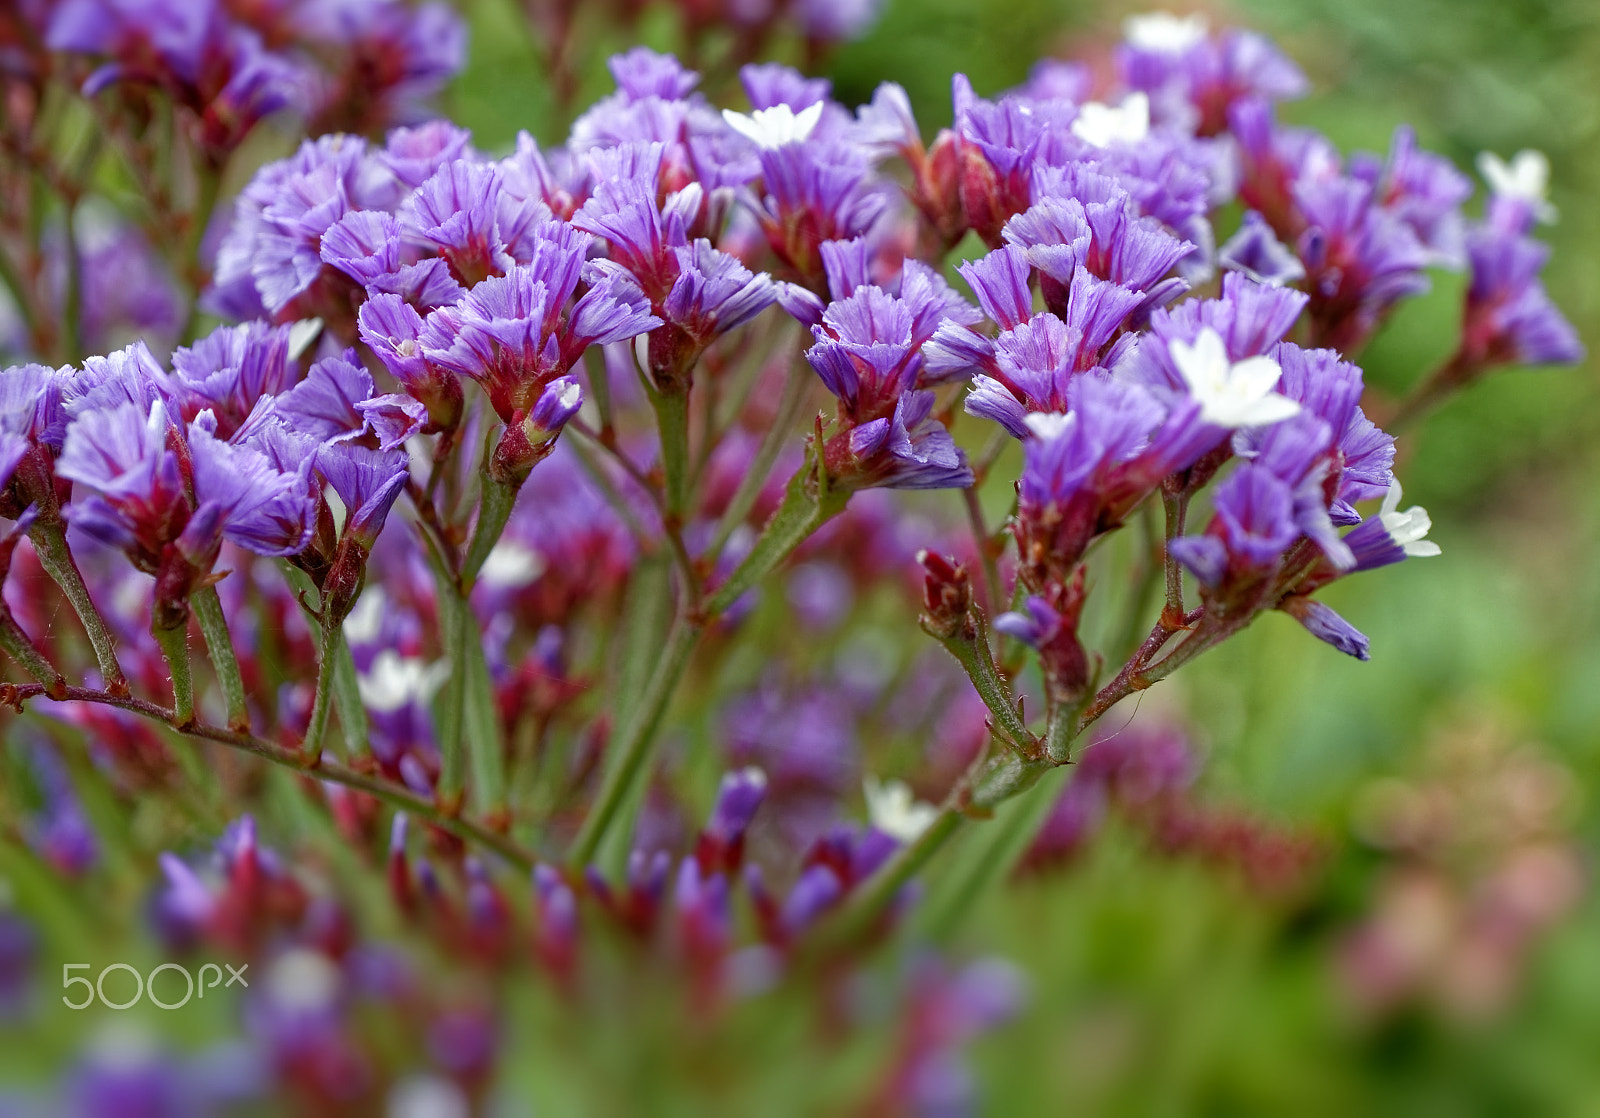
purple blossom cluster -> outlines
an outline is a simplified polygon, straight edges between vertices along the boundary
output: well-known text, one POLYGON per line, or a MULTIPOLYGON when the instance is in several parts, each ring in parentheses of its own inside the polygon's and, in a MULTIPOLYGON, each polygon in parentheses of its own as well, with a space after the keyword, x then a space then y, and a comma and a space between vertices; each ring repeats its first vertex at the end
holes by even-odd
POLYGON ((376 131, 425 117, 427 101, 459 70, 465 58, 465 33, 460 18, 444 3, 400 4, 377 0, 270 0, 260 4, 229 0, 68 0, 20 12, 35 41, 83 67, 82 90, 87 97, 115 87, 124 98, 137 99, 147 90, 159 90, 188 112, 192 140, 208 159, 221 164, 261 119, 286 108, 305 118, 313 134, 328 131, 376 131))

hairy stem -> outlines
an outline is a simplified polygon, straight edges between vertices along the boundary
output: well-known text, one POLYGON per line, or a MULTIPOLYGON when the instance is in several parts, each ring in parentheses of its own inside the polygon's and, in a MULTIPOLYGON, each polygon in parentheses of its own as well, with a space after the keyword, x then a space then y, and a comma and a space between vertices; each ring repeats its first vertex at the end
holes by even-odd
POLYGON ((64 693, 66 685, 64 678, 55 669, 0 602, 0 647, 15 660, 29 676, 45 687, 48 694, 58 698, 64 693))
POLYGON ((188 628, 186 623, 169 628, 152 625, 151 632, 161 649, 169 668, 174 698, 174 723, 181 730, 195 723, 193 682, 188 644, 188 628))
POLYGON ((312 711, 302 744, 307 764, 314 766, 320 761, 332 697, 334 668, 343 639, 342 625, 331 620, 326 611, 319 627, 319 648, 318 667, 312 711))
POLYGON ((245 688, 228 626, 216 587, 208 585, 195 592, 190 600, 205 639, 212 664, 225 698, 228 714, 228 724, 231 729, 248 731, 250 723, 245 688))
POLYGON ((127 683, 116 658, 115 643, 110 631, 92 599, 68 547, 63 526, 58 517, 48 517, 40 515, 28 532, 42 566, 66 596, 84 627, 95 653, 101 675, 107 690, 114 695, 127 695, 127 683))
MULTIPOLYGON (((363 791, 431 825, 497 853, 522 870, 532 869, 536 856, 504 836, 470 820, 441 812, 431 800, 387 779, 333 762, 320 761, 313 766, 297 751, 251 735, 202 723, 179 726, 174 723, 174 712, 146 701, 80 687, 67 687, 61 701, 80 701, 112 706, 158 721, 188 736, 221 744, 256 756, 290 770, 313 773, 316 778, 363 791)), ((0 704, 20 711, 28 700, 47 694, 42 684, 16 685, 0 684, 0 704)))
POLYGON ((845 507, 849 494, 839 489, 823 489, 814 493, 809 486, 815 465, 809 461, 796 474, 789 484, 783 503, 770 519, 751 551, 705 605, 707 616, 716 616, 731 606, 739 597, 782 563, 796 548, 845 507))
POLYGON ((991 714, 996 734, 1009 749, 1025 756, 1036 757, 1039 752, 1039 743, 1023 721, 1008 683, 997 669, 993 660, 983 613, 975 605, 967 615, 970 623, 951 637, 934 634, 961 665, 991 714))

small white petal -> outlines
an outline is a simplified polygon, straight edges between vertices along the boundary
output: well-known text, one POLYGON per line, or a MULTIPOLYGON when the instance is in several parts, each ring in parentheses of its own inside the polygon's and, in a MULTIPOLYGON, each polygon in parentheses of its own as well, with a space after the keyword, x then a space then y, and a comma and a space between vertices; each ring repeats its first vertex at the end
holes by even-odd
POLYGON ((391 712, 409 704, 426 705, 449 676, 449 661, 442 660, 431 663, 417 658, 404 658, 392 649, 385 649, 376 656, 368 673, 358 676, 358 691, 363 703, 376 712, 391 712))
POLYGON ((1129 95, 1117 108, 1097 102, 1089 102, 1082 105, 1071 126, 1074 136, 1096 147, 1107 147, 1114 143, 1137 143, 1145 139, 1149 132, 1149 102, 1146 94, 1140 92, 1129 95))
POLYGON ((939 810, 935 805, 915 800, 910 787, 898 780, 880 781, 869 773, 863 780, 863 788, 868 810, 869 820, 874 827, 902 843, 911 843, 922 835, 938 816, 939 810))
POLYGON ((805 142, 819 123, 825 104, 819 101, 796 114, 790 106, 783 104, 745 114, 725 109, 722 115, 728 125, 761 148, 774 149, 793 143, 805 142))
POLYGON ((288 344, 288 356, 290 360, 297 360, 310 346, 322 332, 324 324, 320 317, 296 321, 290 329, 288 344))
POLYGON ((1547 194, 1550 170, 1548 158, 1541 152, 1529 148, 1518 152, 1508 164, 1493 152, 1481 152, 1477 159, 1477 168, 1494 196, 1527 203, 1541 221, 1554 222, 1556 215, 1555 208, 1547 201, 1547 194))
POLYGON ((1129 44, 1141 50, 1169 53, 1180 53, 1196 45, 1206 38, 1208 29, 1206 16, 1199 14, 1182 17, 1163 11, 1130 17, 1123 23, 1124 35, 1129 44))
MULTIPOLYGON (((540 578, 547 568, 545 557, 538 551, 508 539, 503 539, 494 546, 486 558, 479 576, 480 580, 491 586, 507 588, 519 588, 530 584, 540 578)), ((578 390, 575 383, 573 389, 578 390)))
POLYGON ((1073 414, 1043 413, 1029 413, 1023 420, 1033 435, 1043 440, 1055 440, 1070 430, 1076 420, 1073 414))

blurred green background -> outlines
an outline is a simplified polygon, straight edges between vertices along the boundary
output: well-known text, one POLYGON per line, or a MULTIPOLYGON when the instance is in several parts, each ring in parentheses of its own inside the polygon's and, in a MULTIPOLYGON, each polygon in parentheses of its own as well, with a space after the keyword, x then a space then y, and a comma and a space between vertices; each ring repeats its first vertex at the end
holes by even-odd
MULTIPOLYGON (((1354 927, 1381 917, 1395 876, 1425 863, 1458 913, 1493 905, 1492 869, 1507 851, 1473 829, 1477 812, 1492 822, 1530 764, 1566 789, 1534 836, 1589 870, 1600 826, 1600 638, 1596 633, 1600 494, 1595 484, 1599 411, 1593 363, 1574 369, 1506 372, 1455 401, 1401 442, 1406 497, 1429 507, 1444 554, 1341 585, 1329 600, 1373 639, 1367 665, 1336 655, 1275 614, 1146 700, 1188 718, 1207 755, 1201 793, 1211 801, 1315 834, 1324 857, 1309 896, 1263 897, 1232 873, 1156 853, 1137 829, 1115 827, 1072 867, 1013 885, 963 931, 962 946, 1013 958, 1029 973, 1034 993, 1025 1018, 978 1046, 983 1093, 989 1113, 1422 1115, 1600 1113, 1600 892, 1589 887, 1556 924, 1507 948, 1509 980, 1492 1005, 1471 1009, 1471 974, 1438 977, 1382 1013, 1365 1012, 1339 955, 1354 927), (1359 834, 1363 808, 1397 787, 1411 789, 1456 823, 1422 855, 1398 856, 1359 834)), ((1247 0, 1206 11, 1214 25, 1239 22, 1271 34, 1309 72, 1315 92, 1283 115, 1326 131, 1343 149, 1385 150, 1396 124, 1412 123, 1423 144, 1470 170, 1478 152, 1540 148, 1549 155, 1560 222, 1545 234, 1555 248, 1546 283, 1592 348, 1600 315, 1600 144, 1600 7, 1591 0, 1247 0)), ((875 29, 825 61, 840 100, 858 104, 884 79, 907 87, 925 133, 949 122, 949 75, 963 70, 985 94, 1019 83, 1040 54, 1103 59, 1125 16, 1147 6, 1043 0, 891 0, 875 29)), ((526 126, 549 137, 561 134, 509 12, 479 7, 474 62, 455 92, 452 110, 492 146, 526 126)), ((1432 294, 1406 307, 1362 357, 1371 386, 1398 393, 1451 350, 1462 280, 1440 274, 1432 294)), ((608 87, 596 71, 579 104, 608 87)))

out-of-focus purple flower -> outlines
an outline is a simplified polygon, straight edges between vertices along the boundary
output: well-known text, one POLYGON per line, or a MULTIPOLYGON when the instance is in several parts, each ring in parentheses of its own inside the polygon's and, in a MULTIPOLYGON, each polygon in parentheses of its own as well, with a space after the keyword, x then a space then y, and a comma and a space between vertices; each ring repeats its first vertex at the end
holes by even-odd
POLYGON ((1239 230, 1218 250, 1218 263, 1223 269, 1239 272, 1258 283, 1278 286, 1296 282, 1305 277, 1305 267, 1291 250, 1277 239, 1268 223, 1256 212, 1252 210, 1245 213, 1239 230))
POLYGON ((1229 29, 1214 37, 1209 34, 1203 14, 1179 17, 1161 11, 1129 18, 1125 24, 1125 41, 1117 48, 1118 71, 1125 86, 1149 93, 1156 120, 1209 137, 1226 129, 1230 105, 1247 96, 1275 100, 1302 97, 1309 88, 1303 73, 1266 38, 1249 30, 1229 29))
POLYGON ((767 782, 765 774, 759 769, 752 767, 724 775, 710 818, 698 836, 694 857, 704 872, 734 873, 738 868, 743 854, 744 835, 766 794, 767 782))
POLYGON ((461 69, 466 57, 466 28, 460 16, 446 3, 397 4, 380 0, 320 0, 295 6, 297 36, 311 48, 327 54, 308 130, 314 135, 326 132, 374 133, 393 125, 412 123, 429 115, 428 101, 461 69))
POLYGON ((1550 253, 1546 246, 1488 222, 1467 233, 1467 253, 1472 273, 1464 313, 1460 360, 1476 372, 1501 364, 1571 364, 1582 360, 1585 351, 1574 330, 1550 299, 1538 277, 1550 253))
POLYGON ((1459 270, 1463 263, 1463 223, 1459 207, 1472 195, 1472 183, 1445 158, 1419 149, 1414 130, 1403 124, 1395 130, 1386 162, 1380 164, 1376 158, 1361 153, 1351 159, 1351 174, 1372 184, 1375 203, 1404 223, 1432 255, 1432 264, 1459 270))

